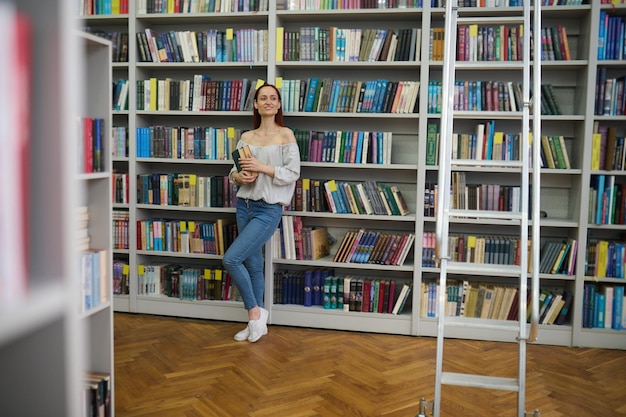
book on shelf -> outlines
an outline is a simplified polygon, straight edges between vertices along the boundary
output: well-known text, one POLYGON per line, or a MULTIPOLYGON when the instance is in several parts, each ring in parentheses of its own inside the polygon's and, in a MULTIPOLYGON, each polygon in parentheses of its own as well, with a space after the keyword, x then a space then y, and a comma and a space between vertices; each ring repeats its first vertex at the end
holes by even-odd
POLYGON ((402 287, 401 291, 396 301, 392 310, 392 314, 396 315, 402 313, 406 305, 411 293, 412 285, 405 283, 402 287))
POLYGON ((0 30, 7 41, 5 47, 5 58, 0 65, 0 80, 4 81, 3 95, 0 101, 0 126, 4 127, 7 133, 10 129, 13 134, 3 134, 0 140, 0 188, 4 197, 0 205, 0 284, 2 288, 0 292, 0 304, 9 304, 20 300, 27 294, 29 286, 29 221, 28 217, 29 207, 30 173, 31 123, 31 99, 32 84, 31 76, 32 30, 30 20, 9 4, 3 4, 0 8, 0 30))
POLYGON ((112 383, 110 373, 91 371, 87 371, 83 376, 83 384, 85 391, 84 404, 84 408, 87 413, 86 416, 97 417, 110 417, 112 414, 112 383))

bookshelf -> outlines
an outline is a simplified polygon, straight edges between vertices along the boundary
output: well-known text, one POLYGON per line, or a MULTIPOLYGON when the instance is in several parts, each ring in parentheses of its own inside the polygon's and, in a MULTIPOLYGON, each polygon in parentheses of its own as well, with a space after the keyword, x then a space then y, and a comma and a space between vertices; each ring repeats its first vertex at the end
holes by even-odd
POLYGON ((84 371, 101 373, 108 375, 109 398, 102 400, 107 402, 105 415, 114 415, 114 369, 113 350, 112 259, 112 207, 111 194, 112 184, 111 139, 110 132, 112 117, 110 88, 112 75, 111 64, 111 42, 92 34, 80 32, 78 36, 81 42, 84 66, 82 70, 83 84, 86 86, 79 116, 82 123, 78 140, 84 143, 78 146, 84 153, 78 162, 78 206, 82 208, 87 215, 87 229, 88 243, 79 246, 81 294, 85 301, 85 285, 92 287, 87 291, 90 307, 84 300, 79 316, 85 335, 85 360, 84 371), (100 139, 101 151, 98 159, 97 128, 92 129, 94 141, 93 170, 89 169, 89 163, 85 160, 90 157, 90 153, 85 151, 89 147, 84 141, 87 127, 84 123, 87 117, 96 125, 100 120, 100 139), (85 262, 91 263, 93 277, 86 274, 85 262))
MULTIPOLYGON (((436 335, 436 319, 421 316, 421 284, 438 278, 438 268, 422 265, 421 256, 426 242, 417 238, 406 262, 401 266, 339 264, 331 261, 346 231, 361 227, 414 234, 420 237, 435 230, 434 216, 423 214, 426 207, 423 196, 427 185, 437 181, 437 167, 426 163, 428 127, 440 123, 439 113, 429 108, 429 81, 441 80, 442 60, 430 58, 429 30, 444 27, 444 8, 438 7, 323 10, 281 10, 282 2, 270 2, 267 10, 255 12, 200 12, 167 14, 139 12, 132 2, 127 14, 81 16, 81 25, 108 31, 128 31, 128 63, 113 64, 113 78, 129 78, 129 110, 114 111, 114 125, 128 127, 129 143, 135 143, 136 129, 153 126, 195 126, 231 128, 236 132, 250 128, 250 111, 212 111, 144 110, 136 100, 137 82, 149 78, 187 80, 198 74, 209 75, 212 80, 261 79, 289 86, 292 80, 307 80, 311 77, 363 81, 385 78, 397 81, 420 81, 419 97, 414 112, 400 113, 307 112, 285 107, 286 123, 295 130, 352 130, 392 132, 391 163, 379 164, 360 164, 302 161, 302 178, 358 182, 371 179, 399 186, 412 212, 406 216, 336 214, 325 212, 285 212, 285 216, 301 216, 304 226, 325 227, 337 241, 328 257, 313 261, 281 259, 266 251, 266 297, 271 323, 424 336, 436 335), (282 271, 299 273, 312 269, 334 269, 335 274, 385 278, 414 286, 407 307, 400 315, 374 314, 274 303, 276 274, 282 271), (363 62, 294 61, 277 54, 277 31, 296 32, 304 27, 328 29, 421 29, 420 57, 411 61, 363 62), (158 34, 171 31, 202 30, 209 28, 225 32, 248 28, 267 31, 267 58, 253 62, 142 62, 134 35, 150 28, 158 34)), ((541 274, 541 285, 547 289, 572 291, 575 298, 565 325, 541 325, 538 343, 561 345, 624 348, 626 331, 582 327, 584 286, 597 280, 584 272, 588 236, 621 239, 623 225, 596 225, 588 222, 589 188, 593 175, 612 174, 618 183, 623 182, 619 171, 602 172, 591 170, 591 140, 595 121, 616 126, 619 135, 623 135, 623 116, 595 116, 593 111, 596 73, 603 66, 612 77, 623 75, 623 60, 598 60, 595 54, 601 9, 619 16, 626 12, 625 6, 587 2, 574 6, 546 6, 541 10, 545 28, 561 25, 566 29, 571 59, 544 61, 542 67, 543 83, 551 84, 562 114, 542 116, 542 133, 551 136, 562 136, 570 161, 570 168, 542 168, 541 208, 548 216, 541 219, 542 239, 574 239, 579 243, 573 275, 541 274)), ((246 321, 241 303, 221 300, 182 300, 170 297, 138 294, 138 272, 142 265, 174 263, 208 269, 221 267, 221 255, 137 250, 137 221, 163 218, 179 221, 234 219, 234 210, 229 207, 187 207, 139 204, 132 198, 126 203, 115 203, 113 208, 128 211, 128 249, 116 249, 113 256, 128 263, 129 295, 114 295, 114 310, 131 312, 238 321, 246 321)), ((226 176, 232 162, 224 160, 153 158, 138 157, 136 146, 129 146, 128 157, 113 157, 114 170, 129 174, 129 196, 137 195, 136 175, 164 173, 179 173, 212 176, 226 176)), ((519 120, 507 112, 468 112, 459 116, 459 133, 474 133, 477 124, 494 121, 496 130, 514 134, 519 128, 519 120)), ((517 81, 520 62, 463 62, 459 66, 469 79, 481 79, 487 71, 499 81, 517 81)), ((506 186, 515 172, 494 166, 488 172, 468 171, 468 182, 487 182, 487 174, 499 176, 506 186)), ((508 7, 461 8, 460 15, 508 16, 519 12, 508 7)), ((509 340, 509 336, 496 331, 467 334, 460 331, 455 337, 491 340, 509 340)), ((455 233, 476 234, 482 225, 461 220, 453 225, 455 233)), ((507 221, 494 220, 486 227, 507 235, 507 221)), ((601 282, 623 287, 623 279, 597 278, 601 282)), ((502 277, 485 277, 485 281, 504 284, 502 277)))
MULTIPOLYGON (((60 1, 40 2, 21 0, 16 2, 2 2, 1 12, 5 30, 12 35, 17 13, 27 24, 18 35, 16 43, 7 47, 7 55, 17 48, 27 57, 23 67, 16 65, 20 60, 13 56, 2 65, 3 79, 31 92, 6 90, 3 100, 8 108, 26 106, 25 114, 12 113, 9 123, 2 122, 5 129, 15 127, 27 135, 29 148, 27 163, 27 206, 18 207, 27 214, 28 230, 23 232, 27 241, 28 268, 25 276, 26 292, 9 295, 11 301, 3 300, 1 309, 0 342, 3 393, 0 397, 0 407, 9 415, 22 416, 42 414, 57 416, 84 416, 83 374, 87 369, 112 372, 112 316, 110 307, 104 305, 96 311, 80 313, 81 287, 79 283, 77 246, 76 207, 80 204, 93 204, 95 216, 91 224, 95 243, 101 245, 110 255, 110 206, 106 197, 110 191, 110 169, 94 178, 77 175, 76 152, 77 141, 76 118, 82 106, 83 40, 76 32, 70 2, 60 1), (23 86, 15 71, 26 78, 23 86), (37 401, 33 401, 33 392, 41 393, 37 401), (82 193, 83 187, 92 193, 82 193)), ((94 82, 106 88, 109 46, 105 44, 99 63, 101 70, 94 82)), ((101 44, 101 40, 93 39, 94 43, 101 44)), ((105 268, 111 263, 106 259, 105 268)), ((104 106, 103 117, 108 109, 104 106)))

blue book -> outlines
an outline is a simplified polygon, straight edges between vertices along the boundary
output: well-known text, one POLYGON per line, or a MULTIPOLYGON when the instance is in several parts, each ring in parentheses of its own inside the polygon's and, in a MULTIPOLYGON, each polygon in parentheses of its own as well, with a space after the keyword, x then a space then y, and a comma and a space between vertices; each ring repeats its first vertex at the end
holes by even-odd
POLYGON ((100 118, 93 118, 93 138, 94 142, 93 151, 93 172, 102 172, 104 168, 103 165, 103 161, 104 151, 103 147, 104 125, 103 127, 104 120, 100 118))
POLYGON ((617 330, 623 330, 624 328, 622 321, 623 310, 624 292, 624 285, 616 285, 614 288, 613 311, 612 322, 612 329, 617 330))
POLYGON ((594 317, 593 327, 598 328, 604 328, 605 324, 605 308, 606 298, 604 294, 597 292, 595 292, 594 307, 593 313, 594 311, 593 319, 594 317))
POLYGON ((304 273, 304 277, 303 300, 303 305, 308 307, 313 305, 313 270, 305 270, 304 273))
POLYGON ((357 141, 355 163, 361 163, 362 157, 364 135, 364 134, 363 130, 358 132, 357 141))
POLYGON ((309 79, 308 87, 307 88, 307 92, 304 109, 305 112, 314 112, 315 99, 317 91, 319 84, 319 78, 314 77, 309 79))
POLYGON ((606 49, 605 45, 606 43, 606 32, 607 30, 606 25, 608 21, 608 14, 604 11, 600 11, 599 27, 598 40, 598 53, 597 57, 599 61, 605 59, 605 55, 606 49))
POLYGON ((604 175, 596 175, 596 182, 597 200, 595 218, 595 224, 602 224, 603 216, 602 217, 604 201, 605 177, 604 175))
POLYGON ((313 273, 313 284, 312 288, 313 290, 312 305, 323 305, 323 275, 321 269, 316 269, 313 273))

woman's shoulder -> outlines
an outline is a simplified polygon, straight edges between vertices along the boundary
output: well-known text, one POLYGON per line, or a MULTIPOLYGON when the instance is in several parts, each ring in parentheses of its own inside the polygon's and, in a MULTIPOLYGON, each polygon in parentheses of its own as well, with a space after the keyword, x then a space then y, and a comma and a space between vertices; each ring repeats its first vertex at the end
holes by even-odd
POLYGON ((281 127, 280 136, 282 140, 282 144, 284 145, 291 144, 295 144, 296 140, 295 136, 293 132, 290 128, 286 127, 282 126, 284 127, 281 127))

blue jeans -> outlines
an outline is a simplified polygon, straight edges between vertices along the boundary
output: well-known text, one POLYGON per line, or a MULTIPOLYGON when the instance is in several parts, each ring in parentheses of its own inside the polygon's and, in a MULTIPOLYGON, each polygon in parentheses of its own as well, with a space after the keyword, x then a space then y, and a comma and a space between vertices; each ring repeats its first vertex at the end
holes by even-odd
POLYGON ((263 246, 272 236, 280 223, 283 210, 283 206, 279 204, 269 204, 263 201, 248 200, 239 198, 237 202, 237 208, 236 215, 238 235, 234 242, 228 248, 223 258, 223 265, 234 281, 241 295, 246 311, 257 306, 264 307, 264 261, 263 246))

